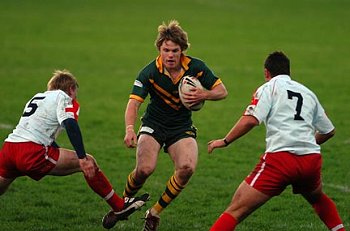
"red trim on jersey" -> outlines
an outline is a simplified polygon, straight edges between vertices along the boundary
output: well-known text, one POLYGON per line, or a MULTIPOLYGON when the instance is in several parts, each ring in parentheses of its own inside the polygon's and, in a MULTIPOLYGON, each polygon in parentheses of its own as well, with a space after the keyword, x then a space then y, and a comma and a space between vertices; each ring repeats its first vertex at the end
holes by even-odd
POLYGON ((253 95, 252 98, 250 105, 257 105, 259 100, 260 99, 256 97, 257 93, 257 90, 256 90, 253 95))
POLYGON ((253 97, 251 102, 250 105, 257 105, 259 100, 258 98, 253 97))
POLYGON ((71 108, 65 108, 65 112, 72 112, 74 115, 75 120, 78 121, 80 106, 76 99, 72 100, 73 107, 71 108))

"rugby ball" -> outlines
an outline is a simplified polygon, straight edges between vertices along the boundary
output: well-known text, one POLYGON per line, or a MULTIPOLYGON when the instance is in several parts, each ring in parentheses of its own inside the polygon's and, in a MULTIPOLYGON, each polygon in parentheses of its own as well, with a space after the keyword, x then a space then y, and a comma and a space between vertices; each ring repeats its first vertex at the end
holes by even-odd
POLYGON ((186 108, 192 111, 196 111, 200 110, 203 106, 205 101, 203 101, 194 105, 190 106, 190 104, 186 103, 184 99, 183 98, 183 93, 189 93, 194 88, 198 88, 203 89, 203 87, 198 79, 192 76, 184 76, 181 80, 178 87, 179 96, 182 103, 186 108))

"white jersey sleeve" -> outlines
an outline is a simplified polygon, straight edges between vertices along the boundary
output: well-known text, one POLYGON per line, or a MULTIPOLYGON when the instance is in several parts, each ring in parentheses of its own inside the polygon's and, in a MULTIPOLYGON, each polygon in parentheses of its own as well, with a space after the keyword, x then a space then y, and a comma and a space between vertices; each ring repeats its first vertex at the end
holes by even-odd
POLYGON ((12 142, 25 142, 29 141, 48 146, 54 141, 58 134, 63 129, 62 122, 68 118, 74 118, 74 114, 68 109, 72 108, 72 99, 64 92, 60 90, 56 90, 54 91, 48 91, 36 94, 26 105, 22 116, 17 126, 5 141, 12 142))
POLYGON ((332 123, 328 117, 324 109, 317 99, 317 107, 316 112, 314 118, 314 124, 313 124, 318 132, 321 134, 326 134, 330 132, 334 129, 334 127, 332 123))
POLYGON ((326 115, 323 108, 319 102, 315 94, 307 88, 301 84, 291 80, 289 76, 285 75, 280 75, 273 78, 268 82, 258 88, 254 95, 251 103, 246 110, 244 114, 254 116, 261 123, 265 123, 266 127, 266 152, 271 152, 286 151, 300 155, 312 153, 320 153, 320 146, 316 143, 315 136, 316 131, 324 134, 333 130, 334 126, 326 115))

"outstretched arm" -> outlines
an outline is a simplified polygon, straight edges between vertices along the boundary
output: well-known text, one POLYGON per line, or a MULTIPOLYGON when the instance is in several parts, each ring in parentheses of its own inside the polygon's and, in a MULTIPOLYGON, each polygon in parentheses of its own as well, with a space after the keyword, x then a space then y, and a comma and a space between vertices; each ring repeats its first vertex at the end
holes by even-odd
POLYGON ((72 118, 69 118, 65 120, 64 119, 63 123, 65 127, 66 131, 70 141, 74 148, 79 159, 82 159, 86 157, 86 154, 82 138, 82 135, 78 124, 76 120, 72 118))
POLYGON ((79 164, 85 176, 92 178, 95 174, 95 169, 94 162, 91 158, 87 158, 87 157, 84 146, 81 132, 78 124, 76 120, 72 118, 69 118, 65 120, 64 119, 63 123, 70 141, 74 148, 79 159, 79 164))
POLYGON ((259 124, 258 120, 253 116, 242 116, 227 134, 225 137, 226 138, 214 140, 208 142, 208 153, 210 153, 216 148, 220 148, 225 147, 250 131, 251 129, 259 124))

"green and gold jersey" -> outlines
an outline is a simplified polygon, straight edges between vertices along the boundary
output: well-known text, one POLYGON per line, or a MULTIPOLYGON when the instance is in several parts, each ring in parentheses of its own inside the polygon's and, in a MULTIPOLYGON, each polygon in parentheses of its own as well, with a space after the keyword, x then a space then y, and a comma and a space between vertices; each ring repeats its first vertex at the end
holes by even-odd
POLYGON ((158 124, 158 125, 168 129, 176 129, 185 126, 189 126, 192 124, 191 115, 191 111, 185 108, 180 101, 178 90, 178 86, 182 77, 188 75, 197 77, 205 89, 210 90, 222 82, 206 65, 202 60, 188 56, 183 55, 181 58, 182 69, 183 69, 182 73, 176 80, 172 80, 163 66, 160 56, 159 56, 152 62, 142 69, 134 83, 130 98, 135 99, 143 103, 149 93, 150 97, 150 102, 141 120, 158 124))

